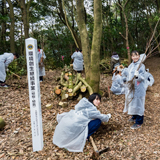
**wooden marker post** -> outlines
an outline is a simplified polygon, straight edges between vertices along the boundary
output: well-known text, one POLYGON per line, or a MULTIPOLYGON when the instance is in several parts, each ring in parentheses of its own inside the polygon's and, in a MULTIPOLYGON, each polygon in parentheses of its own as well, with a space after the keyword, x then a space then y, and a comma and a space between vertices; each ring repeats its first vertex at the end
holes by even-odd
POLYGON ((32 133, 32 140, 33 152, 42 150, 43 148, 43 136, 42 119, 41 104, 40 91, 39 72, 38 60, 37 45, 37 40, 32 38, 29 38, 25 40, 26 52, 27 65, 28 81, 29 94, 30 106, 31 121, 32 133))

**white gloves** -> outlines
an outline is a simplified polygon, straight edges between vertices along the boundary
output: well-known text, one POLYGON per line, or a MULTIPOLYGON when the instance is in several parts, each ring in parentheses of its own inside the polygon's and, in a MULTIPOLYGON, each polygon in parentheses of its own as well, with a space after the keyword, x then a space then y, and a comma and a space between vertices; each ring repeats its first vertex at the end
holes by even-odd
POLYGON ((9 69, 7 67, 6 71, 9 72, 9 69))
POLYGON ((138 77, 139 73, 137 70, 136 70, 134 74, 135 77, 138 77))
POLYGON ((111 118, 111 114, 107 114, 109 118, 111 118))

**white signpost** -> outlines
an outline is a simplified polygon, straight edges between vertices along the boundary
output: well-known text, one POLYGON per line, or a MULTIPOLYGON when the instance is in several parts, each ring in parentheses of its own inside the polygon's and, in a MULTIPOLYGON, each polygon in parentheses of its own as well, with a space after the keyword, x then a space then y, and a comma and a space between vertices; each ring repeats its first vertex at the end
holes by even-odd
POLYGON ((37 40, 32 38, 29 38, 25 40, 26 50, 27 68, 28 72, 28 83, 29 91, 30 109, 31 118, 32 136, 32 140, 33 152, 38 151, 43 149, 43 133, 42 122, 41 103, 40 92, 39 73, 38 57, 37 48, 37 40))

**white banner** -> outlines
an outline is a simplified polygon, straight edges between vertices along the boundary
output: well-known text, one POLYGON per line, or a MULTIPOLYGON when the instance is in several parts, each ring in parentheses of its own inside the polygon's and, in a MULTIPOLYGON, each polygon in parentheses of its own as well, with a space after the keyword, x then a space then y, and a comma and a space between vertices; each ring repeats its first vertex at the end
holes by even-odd
POLYGON ((28 83, 29 91, 30 109, 31 118, 32 136, 32 140, 33 152, 38 151, 43 149, 43 134, 42 121, 41 102, 40 91, 39 72, 38 56, 37 49, 37 40, 32 38, 29 38, 25 40, 26 50, 27 68, 28 74, 28 83))

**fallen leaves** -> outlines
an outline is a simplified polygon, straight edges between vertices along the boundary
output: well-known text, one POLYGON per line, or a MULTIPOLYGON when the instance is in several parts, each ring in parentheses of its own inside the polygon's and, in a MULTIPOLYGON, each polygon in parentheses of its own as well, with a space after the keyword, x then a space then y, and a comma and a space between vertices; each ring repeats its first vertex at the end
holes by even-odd
MULTIPOLYGON (((23 77, 21 82, 17 82, 13 79, 14 86, 6 90, 0 88, 0 116, 2 116, 6 122, 6 125, 4 129, 0 131, 0 159, 21 159, 25 160, 32 159, 30 160, 39 159, 50 160, 54 159, 61 160, 80 160, 84 159, 91 160, 91 156, 93 152, 93 146, 87 141, 83 153, 71 153, 64 149, 60 149, 52 143, 52 140, 55 128, 57 124, 56 117, 57 113, 67 112, 72 109, 73 109, 77 101, 69 101, 68 107, 62 109, 58 104, 60 99, 55 98, 54 92, 53 92, 57 82, 53 80, 53 75, 58 77, 61 71, 46 72, 46 76, 41 84, 41 104, 42 110, 44 149, 38 152, 33 152, 32 147, 32 133, 30 119, 30 112, 28 92, 28 87, 26 83, 26 77, 23 77), (51 104, 53 105, 51 109, 47 109, 46 104, 51 104)), ((119 159, 124 159, 128 160, 133 159, 155 159, 160 157, 160 128, 160 118, 159 120, 160 110, 159 98, 160 94, 159 87, 160 86, 159 81, 160 74, 159 70, 153 72, 155 64, 160 66, 159 62, 160 58, 156 58, 152 63, 149 61, 149 68, 151 73, 155 79, 155 83, 147 93, 146 98, 144 124, 137 130, 131 130, 129 126, 133 125, 128 122, 129 117, 127 114, 123 114, 124 100, 124 95, 120 95, 118 96, 111 94, 111 100, 106 97, 102 97, 102 103, 98 109, 105 114, 111 113, 112 117, 109 122, 102 125, 99 129, 93 136, 95 143, 99 151, 106 147, 110 147, 110 151, 103 153, 99 158, 103 160, 112 159, 114 160, 119 159)), ((100 88, 105 94, 108 86, 111 86, 111 76, 106 76, 102 74, 101 77, 101 83, 100 88)))

